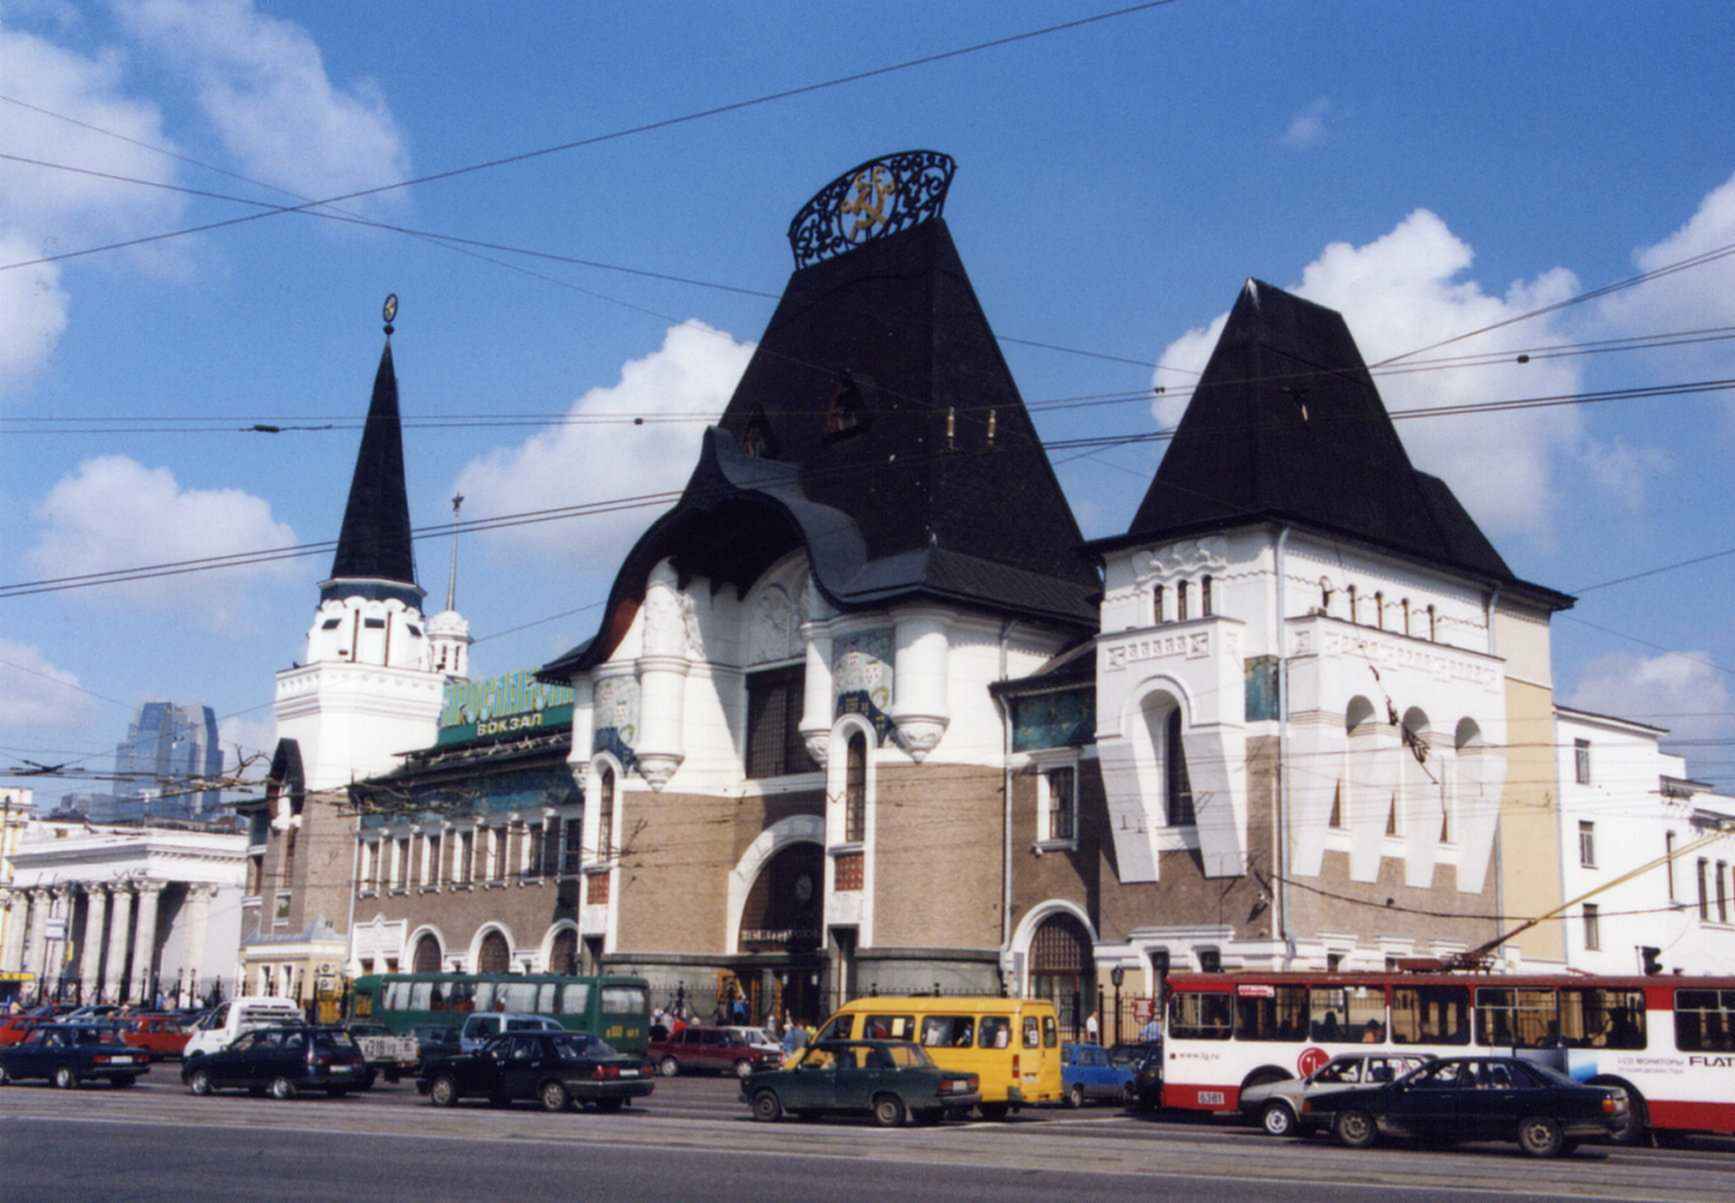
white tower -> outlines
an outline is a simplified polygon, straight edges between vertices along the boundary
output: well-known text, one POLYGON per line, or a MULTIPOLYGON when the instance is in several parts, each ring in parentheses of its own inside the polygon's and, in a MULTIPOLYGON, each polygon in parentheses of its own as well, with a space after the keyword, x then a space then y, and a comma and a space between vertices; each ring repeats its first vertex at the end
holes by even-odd
POLYGON ((400 753, 430 745, 436 737, 444 674, 434 669, 420 606, 425 593, 415 582, 396 381, 387 318, 387 340, 378 369, 330 579, 321 583, 320 603, 307 637, 305 662, 277 674, 275 712, 278 739, 297 740, 309 791, 334 788, 396 768, 400 753))
POLYGON ((448 679, 467 680, 469 667, 468 650, 472 641, 468 621, 455 609, 455 599, 458 563, 459 515, 464 496, 459 494, 452 498, 453 527, 450 568, 445 608, 430 619, 427 624, 432 668, 448 679))

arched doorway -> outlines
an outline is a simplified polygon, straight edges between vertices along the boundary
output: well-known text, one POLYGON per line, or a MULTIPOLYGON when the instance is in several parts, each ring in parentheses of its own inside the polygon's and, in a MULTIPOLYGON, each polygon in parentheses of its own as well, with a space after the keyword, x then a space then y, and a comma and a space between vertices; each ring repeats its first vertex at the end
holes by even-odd
POLYGON ((547 971, 551 973, 573 975, 578 974, 578 936, 575 929, 568 927, 557 932, 550 946, 547 971))
POLYGON ((412 973, 438 973, 442 966, 442 950, 438 940, 432 933, 424 933, 417 941, 414 948, 412 962, 412 973))
POLYGON ((479 949, 478 956, 477 972, 482 973, 502 974, 509 973, 511 969, 510 949, 504 936, 499 930, 492 930, 485 935, 479 949))
POLYGON ((743 954, 772 954, 776 958, 769 967, 774 997, 764 997, 764 988, 757 975, 741 974, 741 985, 746 990, 755 1019, 774 1006, 800 1019, 820 1020, 819 989, 824 979, 823 960, 819 952, 823 917, 824 852, 821 844, 803 841, 784 846, 763 865, 749 890, 742 913, 738 947, 743 954))
POLYGON ((1076 1036, 1083 1034, 1085 1018, 1095 1009, 1095 972, 1092 940, 1089 933, 1077 918, 1067 912, 1058 912, 1045 919, 1033 936, 1030 954, 1030 992, 1033 997, 1050 999, 1056 1005, 1061 1027, 1076 1036))

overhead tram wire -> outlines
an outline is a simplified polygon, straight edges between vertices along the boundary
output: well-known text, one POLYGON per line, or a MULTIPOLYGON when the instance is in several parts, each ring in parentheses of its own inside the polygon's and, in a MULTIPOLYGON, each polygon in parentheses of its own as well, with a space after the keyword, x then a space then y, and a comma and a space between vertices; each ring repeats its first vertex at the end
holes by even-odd
POLYGON ((58 262, 254 222, 286 213, 294 213, 450 179, 676 127, 959 58, 1166 7, 1177 0, 1145 0, 1143 2, 847 74, 618 129, 291 206, 279 206, 267 211, 1 265, 0 272, 58 262))

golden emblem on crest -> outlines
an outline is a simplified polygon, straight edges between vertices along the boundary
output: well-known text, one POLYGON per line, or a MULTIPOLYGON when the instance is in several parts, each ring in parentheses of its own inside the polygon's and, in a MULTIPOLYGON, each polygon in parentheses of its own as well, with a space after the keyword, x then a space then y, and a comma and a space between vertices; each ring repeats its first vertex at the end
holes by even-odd
POLYGON ((864 241, 875 234, 885 221, 895 185, 891 172, 882 164, 876 163, 859 173, 852 182, 849 195, 839 206, 846 237, 855 242, 864 241))

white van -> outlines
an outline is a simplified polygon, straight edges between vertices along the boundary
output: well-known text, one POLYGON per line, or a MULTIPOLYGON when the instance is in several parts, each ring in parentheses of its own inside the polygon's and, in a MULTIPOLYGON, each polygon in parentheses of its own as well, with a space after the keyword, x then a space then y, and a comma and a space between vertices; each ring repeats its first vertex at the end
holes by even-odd
POLYGON ((182 1054, 184 1060, 198 1054, 212 1053, 225 1048, 245 1032, 256 1027, 294 1025, 306 1022, 301 1008, 293 999, 269 997, 243 997, 221 1004, 197 1024, 182 1054))
POLYGON ((479 1052, 489 1041, 506 1032, 531 1031, 562 1032, 563 1028, 555 1019, 534 1014, 511 1012, 476 1012, 468 1016, 459 1034, 461 1051, 465 1053, 479 1052))

